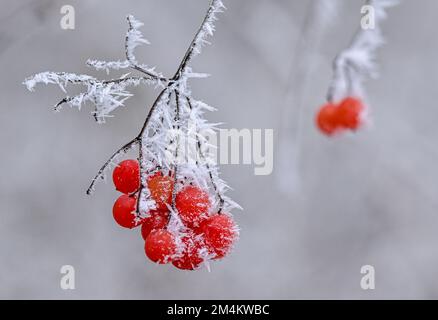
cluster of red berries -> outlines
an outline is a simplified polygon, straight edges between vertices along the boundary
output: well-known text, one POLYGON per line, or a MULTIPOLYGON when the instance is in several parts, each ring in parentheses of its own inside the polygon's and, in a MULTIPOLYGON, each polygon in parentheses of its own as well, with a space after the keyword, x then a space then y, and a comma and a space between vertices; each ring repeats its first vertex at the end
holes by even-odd
POLYGON ((338 104, 328 103, 326 105, 322 106, 317 115, 316 120, 317 125, 321 132, 329 136, 348 130, 355 131, 363 124, 364 113, 365 109, 364 105, 360 99, 353 97, 347 97, 338 104))
POLYGON ((183 186, 180 191, 176 194, 174 207, 185 227, 181 233, 176 234, 167 229, 170 217, 175 180, 172 173, 165 174, 162 170, 147 176, 147 184, 151 197, 156 202, 156 208, 147 213, 145 218, 141 218, 136 214, 137 202, 137 193, 140 187, 140 170, 138 160, 124 160, 113 170, 113 181, 117 190, 123 193, 116 201, 113 208, 113 215, 115 220, 120 226, 131 229, 141 225, 141 233, 145 243, 145 252, 148 258, 154 262, 161 264, 172 263, 175 267, 185 270, 195 270, 206 260, 223 258, 230 252, 234 243, 238 237, 238 228, 230 215, 223 213, 210 213, 212 207, 209 194, 198 187, 190 184, 183 186))

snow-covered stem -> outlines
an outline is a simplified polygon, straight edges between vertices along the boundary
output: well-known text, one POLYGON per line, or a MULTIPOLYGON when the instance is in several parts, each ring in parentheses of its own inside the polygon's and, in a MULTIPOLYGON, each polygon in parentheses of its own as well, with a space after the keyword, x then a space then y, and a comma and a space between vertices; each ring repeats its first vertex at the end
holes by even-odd
POLYGON ((179 88, 176 88, 174 92, 175 94, 176 107, 174 120, 173 129, 177 131, 177 138, 170 141, 175 144, 174 160, 173 169, 173 174, 175 182, 173 186, 172 193, 172 201, 171 205, 173 211, 176 211, 176 198, 178 179, 179 170, 178 166, 178 162, 180 147, 180 133, 179 135, 180 128, 181 104, 180 97, 179 88))
POLYGON ((364 93, 363 86, 364 81, 368 78, 375 78, 378 74, 378 66, 376 60, 376 51, 385 43, 381 27, 382 22, 386 19, 387 15, 386 10, 390 7, 397 5, 400 0, 366 0, 364 5, 372 7, 374 11, 375 24, 373 28, 364 28, 361 25, 353 38, 350 45, 344 50, 338 54, 333 63, 333 77, 327 95, 328 102, 335 102, 346 96, 353 95, 362 97, 364 93))
POLYGON ((202 23, 190 45, 183 58, 173 79, 179 79, 183 73, 187 71, 186 69, 188 65, 194 57, 201 53, 203 46, 210 43, 206 39, 214 34, 215 28, 214 23, 217 19, 216 15, 222 12, 226 8, 221 0, 212 0, 206 15, 202 23))
POLYGON ((86 192, 89 195, 91 195, 95 188, 95 185, 99 179, 104 179, 105 174, 105 170, 111 165, 114 164, 114 160, 118 158, 120 156, 126 153, 132 148, 136 145, 139 144, 140 139, 137 137, 136 138, 132 140, 123 146, 112 155, 99 170, 97 174, 93 179, 91 183, 86 192))
POLYGON ((151 68, 145 65, 140 65, 137 60, 134 54, 134 51, 136 47, 142 44, 149 44, 149 41, 145 39, 139 29, 144 24, 136 20, 131 14, 127 17, 129 28, 125 40, 125 52, 127 61, 129 64, 129 66, 159 81, 163 82, 167 82, 167 79, 161 74, 156 72, 154 68, 151 68))

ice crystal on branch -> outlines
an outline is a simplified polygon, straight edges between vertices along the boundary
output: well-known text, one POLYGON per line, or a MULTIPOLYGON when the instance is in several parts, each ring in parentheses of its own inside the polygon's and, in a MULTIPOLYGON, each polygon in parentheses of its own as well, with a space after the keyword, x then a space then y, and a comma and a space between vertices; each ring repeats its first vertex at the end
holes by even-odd
POLYGON ((140 171, 140 187, 136 193, 137 199, 136 212, 138 220, 147 216, 151 210, 156 208, 156 203, 152 198, 146 179, 157 171, 168 172, 174 176, 175 182, 172 192, 171 218, 168 229, 176 232, 183 227, 175 206, 175 196, 184 185, 195 185, 209 191, 214 212, 229 211, 240 206, 224 195, 229 188, 220 177, 217 165, 208 151, 209 148, 205 133, 215 129, 215 125, 207 122, 203 117, 205 111, 211 111, 215 109, 200 101, 193 98, 188 82, 192 78, 206 78, 207 74, 194 72, 189 65, 193 58, 199 54, 207 43, 208 37, 212 36, 215 30, 216 15, 224 10, 224 6, 221 0, 212 0, 206 15, 202 23, 184 56, 174 76, 169 79, 145 64, 140 64, 135 55, 135 49, 140 45, 149 44, 139 29, 143 24, 130 15, 127 18, 129 27, 125 40, 125 60, 109 61, 88 60, 87 65, 108 74, 111 70, 130 70, 141 74, 133 76, 129 73, 119 78, 110 80, 99 80, 91 76, 68 73, 45 72, 37 74, 25 80, 26 87, 33 92, 37 83, 58 85, 64 93, 69 85, 82 85, 86 91, 74 96, 67 96, 55 105, 56 111, 65 104, 79 108, 86 103, 94 105, 93 115, 98 122, 102 122, 117 108, 124 105, 127 99, 132 96, 128 88, 143 85, 153 85, 162 89, 151 108, 138 135, 115 152, 100 169, 87 190, 87 195, 92 193, 98 180, 104 179, 106 171, 114 165, 120 157, 133 148, 138 148, 140 171), (183 143, 191 150, 195 150, 194 155, 184 152, 183 143))
POLYGON ((373 10, 373 14, 370 18, 374 18, 373 28, 365 28, 361 26, 355 35, 349 47, 340 53, 336 58, 333 64, 334 75, 326 98, 330 102, 338 101, 346 96, 363 96, 363 84, 366 79, 370 77, 376 77, 378 74, 378 67, 376 61, 376 50, 384 44, 384 39, 381 28, 381 25, 387 16, 386 10, 390 7, 397 5, 399 0, 366 0, 365 5, 373 10))

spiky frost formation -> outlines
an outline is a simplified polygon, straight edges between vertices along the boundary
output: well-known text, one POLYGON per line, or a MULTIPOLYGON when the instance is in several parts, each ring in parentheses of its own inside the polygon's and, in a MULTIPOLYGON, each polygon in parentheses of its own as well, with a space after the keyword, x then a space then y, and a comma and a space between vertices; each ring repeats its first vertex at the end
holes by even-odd
POLYGON ((173 78, 167 78, 153 68, 139 63, 135 55, 135 50, 139 45, 149 44, 139 29, 143 24, 130 15, 127 18, 129 26, 125 41, 125 60, 111 61, 88 60, 87 64, 99 71, 105 71, 130 69, 141 74, 141 76, 132 76, 128 73, 117 79, 109 80, 99 80, 91 76, 68 73, 43 72, 26 79, 24 83, 32 92, 37 84, 57 84, 65 93, 67 85, 76 84, 84 86, 86 91, 72 97, 67 96, 55 105, 57 111, 64 104, 79 108, 86 103, 94 105, 93 115, 98 122, 104 122, 116 108, 123 106, 128 98, 132 96, 127 88, 142 85, 154 85, 162 90, 152 106, 138 135, 115 152, 101 168, 86 191, 88 195, 94 191, 97 180, 104 179, 107 170, 113 167, 120 157, 133 148, 138 148, 139 154, 141 181, 136 211, 138 219, 147 216, 149 211, 156 207, 147 185, 147 177, 158 170, 168 170, 175 175, 176 181, 173 193, 173 201, 168 229, 175 233, 184 232, 184 227, 175 209, 175 195, 182 187, 182 183, 191 183, 210 191, 215 212, 229 212, 239 206, 224 194, 229 188, 219 176, 219 170, 209 150, 208 141, 204 135, 216 129, 215 125, 207 122, 204 117, 205 111, 211 111, 215 109, 202 102, 193 98, 188 82, 192 78, 206 78, 207 74, 194 72, 189 65, 192 59, 201 53, 203 47, 210 42, 206 40, 214 34, 216 17, 225 8, 221 0, 212 0, 207 13, 202 23, 183 58, 173 78), (196 152, 187 152, 182 143, 191 150, 196 152))
POLYGON ((355 96, 362 97, 364 94, 363 84, 366 79, 378 77, 378 65, 376 61, 376 51, 385 43, 381 27, 382 22, 387 18, 387 9, 398 4, 399 0, 366 0, 365 5, 372 7, 374 11, 375 24, 373 28, 365 29, 361 26, 355 35, 349 47, 340 53, 336 58, 333 64, 333 69, 334 73, 326 99, 330 102, 338 101, 346 96, 355 96))

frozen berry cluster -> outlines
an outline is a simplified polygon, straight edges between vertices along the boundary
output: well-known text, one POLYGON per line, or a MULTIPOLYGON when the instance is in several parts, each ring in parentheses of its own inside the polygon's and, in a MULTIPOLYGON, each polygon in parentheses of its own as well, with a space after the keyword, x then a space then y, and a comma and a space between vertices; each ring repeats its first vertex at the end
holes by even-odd
POLYGON ((220 212, 212 212, 212 205, 208 191, 192 184, 182 185, 174 197, 175 180, 172 172, 164 172, 159 170, 147 176, 147 184, 151 197, 155 202, 155 209, 143 213, 137 214, 137 193, 140 187, 140 170, 138 160, 124 160, 113 170, 113 181, 116 189, 123 194, 116 201, 113 208, 113 215, 116 222, 122 227, 131 229, 141 226, 141 233, 145 243, 145 252, 147 257, 155 263, 163 264, 172 263, 175 267, 185 270, 194 270, 200 268, 205 261, 221 259, 229 254, 239 234, 238 228, 231 215, 220 212), (170 230, 169 223, 172 214, 177 214, 184 227, 177 230, 170 230))

